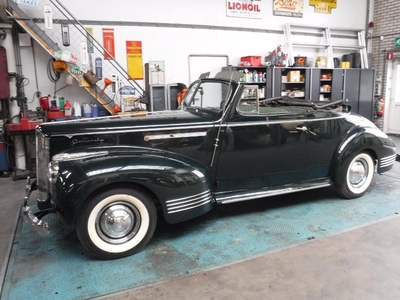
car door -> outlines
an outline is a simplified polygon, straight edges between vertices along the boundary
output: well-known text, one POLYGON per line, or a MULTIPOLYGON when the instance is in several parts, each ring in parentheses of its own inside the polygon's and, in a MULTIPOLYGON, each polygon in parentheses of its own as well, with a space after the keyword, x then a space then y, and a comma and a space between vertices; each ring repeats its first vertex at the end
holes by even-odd
POLYGON ((247 103, 242 99, 249 99, 247 95, 243 96, 229 121, 224 124, 222 144, 219 150, 218 164, 216 172, 217 187, 219 191, 224 191, 250 189, 259 189, 265 187, 282 185, 303 180, 305 176, 306 159, 308 155, 308 148, 306 134, 303 128, 307 122, 305 110, 300 109, 296 112, 288 110, 283 107, 261 107, 258 113, 254 105, 247 103))
POLYGON ((308 179, 314 179, 318 178, 329 177, 332 165, 339 146, 351 125, 352 124, 348 123, 343 115, 333 111, 325 111, 321 110, 311 112, 307 114, 306 133, 307 145, 309 154, 305 160, 305 168, 308 179))

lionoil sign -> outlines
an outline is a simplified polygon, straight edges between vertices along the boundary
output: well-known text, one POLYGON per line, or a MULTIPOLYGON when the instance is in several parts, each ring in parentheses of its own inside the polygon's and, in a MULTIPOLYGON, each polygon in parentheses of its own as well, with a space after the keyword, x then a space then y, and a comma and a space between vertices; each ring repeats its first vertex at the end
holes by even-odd
POLYGON ((227 0, 227 16, 230 17, 252 18, 261 18, 261 0, 241 0, 231 1, 227 0))

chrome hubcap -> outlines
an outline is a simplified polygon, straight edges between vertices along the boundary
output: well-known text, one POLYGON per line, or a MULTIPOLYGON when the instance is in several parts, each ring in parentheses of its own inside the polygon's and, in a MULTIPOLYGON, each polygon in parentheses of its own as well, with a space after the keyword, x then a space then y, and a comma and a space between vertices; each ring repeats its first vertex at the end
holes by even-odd
POLYGON ((128 203, 124 202, 117 202, 109 205, 103 208, 98 215, 96 221, 96 229, 100 237, 104 240, 110 243, 115 244, 120 244, 125 242, 129 240, 136 235, 140 225, 140 214, 138 210, 132 205, 128 203))
POLYGON ((362 186, 366 180, 368 175, 367 170, 367 163, 363 160, 359 160, 361 161, 357 161, 352 164, 349 170, 349 181, 352 186, 357 187, 362 186))

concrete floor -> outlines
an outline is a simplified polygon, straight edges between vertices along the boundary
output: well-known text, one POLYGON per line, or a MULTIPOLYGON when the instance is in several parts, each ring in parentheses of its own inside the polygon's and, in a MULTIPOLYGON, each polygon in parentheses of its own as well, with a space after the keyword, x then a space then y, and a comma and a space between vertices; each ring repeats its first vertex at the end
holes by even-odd
MULTIPOLYGON (((106 296, 98 299, 251 299, 259 297, 275 299, 400 299, 400 258, 398 254, 400 250, 400 216, 395 216, 332 236, 312 241, 263 255, 259 257, 195 274, 181 277, 157 284, 106 296)), ((2 263, 0 271, 0 287, 2 285, 9 258, 12 242, 24 194, 25 180, 14 181, 10 178, 0 178, 0 216, 2 225, 0 229, 0 259, 2 263)), ((400 163, 396 163, 394 169, 387 175, 400 179, 400 163)), ((400 138, 392 136, 393 139, 400 151, 400 138)))

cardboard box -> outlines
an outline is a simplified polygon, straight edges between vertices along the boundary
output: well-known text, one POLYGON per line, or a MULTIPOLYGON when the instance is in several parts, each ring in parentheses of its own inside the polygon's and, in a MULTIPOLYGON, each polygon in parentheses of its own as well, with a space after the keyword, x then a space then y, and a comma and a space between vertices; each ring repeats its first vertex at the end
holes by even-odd
POLYGON ((289 71, 287 74, 287 82, 300 82, 300 71, 289 71))

